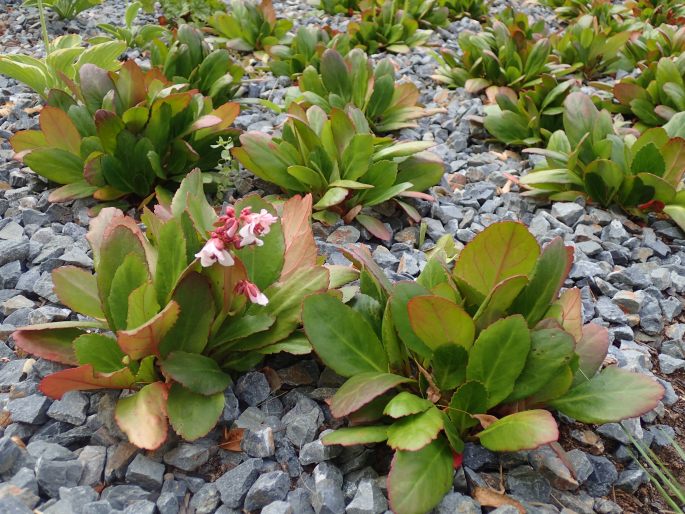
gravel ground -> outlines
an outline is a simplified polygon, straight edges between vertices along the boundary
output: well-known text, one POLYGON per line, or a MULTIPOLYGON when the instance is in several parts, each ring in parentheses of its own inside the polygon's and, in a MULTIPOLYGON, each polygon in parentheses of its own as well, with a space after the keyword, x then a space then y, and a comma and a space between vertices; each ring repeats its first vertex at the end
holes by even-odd
MULTIPOLYGON (((201 440, 189 444, 172 439, 156 452, 142 452, 127 442, 112 419, 117 392, 71 393, 54 402, 37 392, 37 382, 60 366, 15 355, 10 334, 18 326, 68 319, 74 315, 56 302, 49 272, 64 263, 92 268, 91 254, 85 239, 90 201, 55 206, 47 203, 47 183, 13 160, 7 138, 14 132, 36 126, 39 97, 13 81, 0 76, 0 484, 0 512, 21 514, 36 509, 46 514, 171 513, 325 513, 374 514, 387 511, 385 480, 390 455, 381 448, 324 448, 319 437, 336 426, 325 403, 341 380, 313 359, 301 360, 284 355, 269 359, 261 370, 242 375, 226 393, 226 405, 220 427, 201 440), (240 452, 225 451, 216 446, 226 428, 245 428, 240 452)), ((663 402, 652 412, 622 424, 635 437, 667 457, 668 436, 682 438, 685 385, 685 320, 682 313, 685 290, 685 235, 671 222, 651 218, 644 227, 617 213, 575 203, 544 204, 522 197, 508 177, 524 174, 530 162, 489 142, 474 118, 483 115, 482 101, 461 91, 446 91, 429 79, 436 66, 426 51, 416 50, 406 56, 390 56, 400 75, 420 86, 425 105, 446 110, 399 134, 402 139, 432 140, 447 166, 443 182, 432 190, 436 202, 415 202, 428 230, 421 249, 418 230, 389 208, 378 208, 395 235, 391 243, 379 245, 359 226, 315 227, 318 242, 330 262, 346 263, 339 247, 361 241, 372 245, 374 257, 392 279, 415 278, 426 262, 425 252, 446 232, 455 236, 459 247, 493 222, 512 218, 526 223, 542 244, 559 235, 575 249, 575 263, 566 286, 581 287, 585 319, 608 326, 613 343, 609 355, 622 367, 656 376, 667 390, 663 402)), ((478 485, 502 489, 525 505, 529 513, 579 513, 660 512, 663 506, 647 484, 647 475, 630 459, 627 436, 617 423, 588 428, 561 418, 562 443, 578 473, 574 478, 550 448, 499 456, 475 444, 467 444, 463 467, 455 473, 454 489, 434 512, 480 514, 482 508, 468 494, 478 485)), ((40 29, 36 11, 0 3, 0 52, 41 54, 40 29)), ((124 1, 108 0, 69 23, 50 20, 51 36, 71 32, 93 36, 97 23, 122 20, 124 1)), ((345 26, 346 17, 324 15, 300 1, 274 2, 281 15, 305 25, 345 26)), ((289 82, 266 73, 246 85, 247 94, 281 102, 289 82)), ((236 124, 249 130, 276 131, 284 118, 257 107, 244 110, 236 124)), ((459 30, 479 27, 473 20, 464 19, 435 34, 430 44, 454 47, 459 30)), ((246 174, 240 174, 228 196, 273 189, 246 174)), ((548 9, 524 3, 524 11, 559 28, 548 9)), ((513 514, 517 510, 500 506, 496 514, 513 514)))

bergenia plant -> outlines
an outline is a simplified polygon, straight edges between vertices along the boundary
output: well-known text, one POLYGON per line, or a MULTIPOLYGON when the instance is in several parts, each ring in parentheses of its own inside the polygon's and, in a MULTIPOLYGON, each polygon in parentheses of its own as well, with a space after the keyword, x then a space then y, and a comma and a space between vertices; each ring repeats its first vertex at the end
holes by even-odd
POLYGON ((329 401, 333 417, 347 417, 350 425, 323 437, 324 445, 351 445, 385 443, 395 452, 387 479, 391 510, 398 514, 428 513, 453 486, 454 462, 458 462, 466 441, 476 441, 494 452, 529 450, 558 440, 559 430, 549 407, 581 422, 599 424, 639 416, 655 408, 664 394, 664 388, 652 378, 611 366, 602 369, 609 345, 608 328, 593 324, 582 325, 580 290, 569 289, 558 295, 572 264, 573 251, 557 238, 542 249, 523 224, 503 221, 489 226, 464 248, 450 273, 437 255, 432 257, 416 282, 400 282, 393 286, 362 247, 349 256, 361 266, 360 293, 347 304, 332 295, 316 294, 304 300, 303 317, 305 332, 324 363, 347 380, 329 401))
POLYGON ((323 53, 318 71, 313 65, 306 68, 299 81, 299 86, 291 89, 287 95, 291 101, 303 101, 307 104, 319 106, 328 113, 334 108, 343 110, 349 105, 353 105, 364 113, 370 126, 374 133, 383 133, 417 126, 415 120, 441 111, 437 109, 427 109, 418 103, 420 95, 418 87, 410 81, 406 80, 400 83, 395 83, 395 70, 389 59, 383 59, 374 67, 365 53, 357 48, 352 50, 344 57, 335 49, 328 49, 323 53))
POLYGON ((632 36, 621 50, 621 60, 625 62, 620 69, 633 69, 643 63, 650 63, 658 61, 660 58, 665 57, 677 56, 685 52, 685 26, 662 25, 656 28, 645 27, 645 29, 632 36))
POLYGON ((145 72, 133 61, 127 61, 116 74, 90 64, 80 67, 78 86, 74 86, 73 96, 58 90, 51 91, 48 104, 40 113, 40 130, 19 131, 10 139, 16 157, 38 174, 53 182, 64 185, 51 193, 50 201, 63 201, 92 196, 99 200, 115 200, 130 194, 145 199, 158 185, 174 190, 183 177, 195 167, 208 172, 214 171, 221 157, 221 149, 217 144, 221 137, 234 138, 238 131, 230 126, 239 112, 239 104, 229 103, 213 107, 212 100, 195 91, 171 84, 157 67, 145 72))
POLYGON ((231 0, 229 12, 217 12, 208 20, 208 24, 214 29, 218 36, 217 40, 230 49, 247 52, 255 50, 265 50, 269 47, 281 43, 285 43, 289 40, 288 33, 293 25, 292 21, 287 19, 278 19, 271 0, 261 0, 260 4, 254 0, 231 0))
POLYGON ((318 71, 322 55, 326 49, 330 47, 334 48, 342 55, 346 55, 350 51, 349 37, 344 34, 331 35, 330 29, 322 29, 314 27, 300 27, 290 43, 271 46, 268 51, 270 58, 269 65, 273 73, 280 76, 288 76, 294 78, 300 76, 306 68, 311 67, 318 71))
POLYGON ((241 79, 244 74, 244 69, 232 59, 227 49, 212 49, 205 36, 201 30, 188 24, 182 24, 174 31, 171 46, 167 40, 158 38, 153 40, 150 45, 150 58, 152 65, 161 67, 165 76, 176 84, 188 84, 191 89, 196 89, 205 96, 210 97, 215 104, 220 104, 232 99, 237 95, 241 85, 241 79))
POLYGON ((346 111, 333 108, 328 116, 319 106, 311 106, 305 111, 300 105, 293 103, 289 109, 289 117, 279 138, 255 131, 242 134, 240 140, 241 146, 232 149, 233 156, 247 169, 262 179, 277 185, 287 194, 312 192, 315 202, 315 218, 328 223, 334 223, 343 217, 348 223, 355 219, 377 237, 388 240, 392 235, 379 219, 361 210, 393 199, 417 222, 422 218, 409 203, 401 202, 398 197, 431 197, 420 193, 439 182, 444 172, 444 163, 435 155, 424 150, 434 145, 430 142, 395 142, 391 139, 374 136, 362 112, 350 105, 346 111))
POLYGON ((587 95, 577 92, 569 95, 564 103, 563 130, 553 132, 545 149, 527 149, 526 152, 543 155, 546 159, 520 181, 529 188, 528 195, 547 196, 554 200, 570 200, 583 196, 603 206, 618 205, 634 216, 644 217, 646 211, 668 214, 676 223, 685 229, 685 192, 682 181, 685 169, 685 113, 676 114, 668 124, 647 130, 639 136, 620 133, 614 125, 608 110, 599 111, 587 95))
POLYGON ((678 112, 685 112, 685 54, 681 54, 678 58, 671 58, 665 57, 646 66, 636 78, 626 77, 614 85, 613 90, 614 97, 620 105, 619 112, 636 116, 639 120, 638 128, 663 125, 678 112))
POLYGON ((46 376, 38 386, 45 395, 57 399, 70 390, 117 389, 131 391, 120 398, 115 409, 116 422, 132 443, 147 449, 157 448, 167 439, 168 421, 179 436, 191 441, 203 436, 214 427, 224 407, 224 391, 231 381, 228 371, 249 369, 267 354, 282 351, 308 353, 309 345, 299 333, 301 304, 304 296, 329 289, 329 270, 316 264, 316 248, 308 221, 311 210, 311 198, 294 197, 278 209, 253 195, 217 216, 204 197, 201 172, 193 172, 184 180, 174 198, 167 204, 162 197, 154 212, 146 210, 142 217, 148 231, 144 234, 135 221, 114 208, 104 208, 92 222, 87 237, 93 251, 95 274, 70 265, 53 271, 54 290, 62 303, 88 320, 25 326, 12 335, 17 346, 26 352, 73 367, 46 376))

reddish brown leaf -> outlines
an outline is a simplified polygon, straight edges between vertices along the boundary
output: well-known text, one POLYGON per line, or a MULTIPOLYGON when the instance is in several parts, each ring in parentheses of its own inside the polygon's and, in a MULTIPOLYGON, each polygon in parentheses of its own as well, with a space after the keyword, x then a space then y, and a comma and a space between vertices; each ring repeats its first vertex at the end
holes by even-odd
POLYGON ((526 510, 519 502, 495 490, 476 486, 473 493, 473 498, 481 504, 481 506, 491 507, 495 508, 506 505, 510 505, 516 508, 521 514, 525 514, 526 510))
POLYGON ((146 323, 135 329, 117 332, 117 341, 122 351, 135 360, 151 355, 158 355, 159 351, 159 345, 162 339, 177 321, 180 310, 178 303, 171 301, 163 310, 146 323))
POLYGON ((310 224, 310 218, 312 210, 312 196, 309 194, 303 197, 295 196, 284 203, 281 219, 285 248, 284 262, 281 274, 281 280, 285 279, 296 270, 303 267, 311 267, 316 265, 317 250, 310 224))
POLYGON ((235 452, 241 452, 241 444, 243 437, 245 429, 241 428, 234 428, 229 430, 225 428, 222 441, 219 445, 219 447, 225 450, 235 452))
POLYGON ((129 368, 124 368, 113 373, 95 373, 91 364, 81 366, 67 369, 56 372, 44 378, 40 383, 39 388, 45 395, 55 399, 61 399, 64 393, 74 390, 89 390, 106 388, 111 389, 127 389, 135 383, 135 379, 129 368))

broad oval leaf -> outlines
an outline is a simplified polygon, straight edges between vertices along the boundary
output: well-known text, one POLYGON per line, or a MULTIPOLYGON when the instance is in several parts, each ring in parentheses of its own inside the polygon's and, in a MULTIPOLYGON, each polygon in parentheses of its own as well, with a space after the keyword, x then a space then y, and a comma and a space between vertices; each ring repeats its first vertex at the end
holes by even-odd
POLYGON ((73 347, 80 365, 90 364, 96 372, 107 373, 112 373, 121 369, 124 365, 122 361, 125 355, 119 347, 116 340, 103 334, 92 333, 82 335, 73 341, 73 347))
POLYGON ((171 301, 162 311, 146 323, 134 329, 117 332, 117 340, 121 349, 134 360, 140 359, 149 355, 157 355, 159 352, 159 345, 163 337, 172 327, 176 323, 179 313, 179 306, 175 301, 171 301))
POLYGON ((388 490, 391 508, 397 514, 415 514, 428 512, 439 503, 452 486, 453 468, 453 459, 451 450, 444 438, 439 438, 420 450, 414 452, 400 450, 395 453, 388 478, 388 490))
POLYGON ((356 375, 346 381, 338 390, 332 398, 330 402, 331 412, 335 417, 342 417, 356 411, 387 391, 403 383, 413 382, 412 379, 388 373, 370 372, 364 372, 356 375))
POLYGON ((533 449, 542 445, 556 441, 559 436, 557 424, 551 413, 545 410, 540 409, 524 411, 506 416, 491 424, 477 435, 482 445, 490 450, 500 452, 509 452, 533 449))
POLYGON ((612 366, 607 368, 591 380, 574 387, 563 396, 550 402, 552 407, 577 420, 585 423, 602 424, 640 416, 652 410, 664 396, 665 390, 658 382, 649 377, 612 366))
POLYGON ((63 364, 76 365, 78 362, 72 346, 73 341, 84 333, 87 328, 101 328, 101 324, 88 322, 67 321, 62 322, 34 325, 21 328, 13 333, 12 337, 17 347, 28 353, 63 364))
POLYGON ((523 224, 511 221, 505 221, 491 225, 473 239, 462 251, 455 265, 454 272, 455 278, 461 282, 465 282, 483 296, 487 296, 497 284, 510 277, 517 275, 523 275, 528 276, 535 266, 540 250, 537 241, 523 224))
POLYGON ((386 406, 383 413, 393 418, 399 418, 423 412, 433 406, 433 403, 427 400, 408 392, 404 391, 396 395, 386 406))
POLYGON ((530 347, 530 336, 528 327, 523 317, 518 314, 498 321, 494 323, 480 333, 471 350, 466 376, 467 380, 474 380, 482 383, 488 391, 488 408, 494 407, 512 393, 516 381, 524 367, 530 347))
POLYGON ((461 434, 467 429, 478 424, 477 420, 471 416, 474 414, 482 414, 487 411, 488 403, 488 396, 487 391, 482 383, 475 381, 468 381, 459 387, 452 396, 449 406, 448 415, 453 422, 457 431, 461 434))
POLYGON ((391 447, 397 450, 403 450, 414 451, 419 450, 424 447, 437 438, 440 432, 443 428, 443 419, 440 411, 435 406, 431 406, 429 409, 423 412, 403 417, 393 423, 388 429, 388 437, 387 444, 391 447))
POLYGON ((414 332, 432 351, 443 345, 452 344, 458 345, 468 350, 473 343, 475 335, 475 326, 471 317, 457 304, 445 298, 438 296, 417 296, 408 301, 407 307, 409 319, 414 332))
POLYGON ((195 440, 207 434, 216 424, 223 411, 225 400, 222 392, 207 396, 195 393, 179 384, 173 384, 169 392, 167 407, 169 420, 175 431, 185 439, 190 441, 195 440))
POLYGON ((145 386, 139 391, 130 396, 120 399, 115 407, 115 419, 120 428, 127 436, 130 442, 141 448, 153 450, 159 448, 165 441, 168 433, 167 414, 167 389, 160 381, 145 386))
POLYGON ((578 369, 573 383, 576 384, 592 379, 600 368, 607 355, 609 346, 609 333, 607 328, 590 322, 582 327, 581 336, 577 342, 575 348, 575 353, 579 356, 578 369))
POLYGON ((52 276, 54 291, 62 304, 77 312, 96 319, 105 319, 98 293, 97 283, 95 275, 84 269, 73 266, 63 266, 53 271, 52 276))
POLYGON ((338 374, 347 377, 366 372, 385 372, 389 368, 384 349, 375 332, 363 315, 345 305, 339 300, 326 293, 322 293, 310 296, 304 300, 302 316, 305 331, 316 352, 326 364, 338 374))
POLYGON ((173 351, 161 363, 161 368, 163 373, 192 391, 205 395, 209 395, 224 391, 231 382, 230 376, 223 372, 216 362, 212 359, 199 354, 180 351, 173 351))

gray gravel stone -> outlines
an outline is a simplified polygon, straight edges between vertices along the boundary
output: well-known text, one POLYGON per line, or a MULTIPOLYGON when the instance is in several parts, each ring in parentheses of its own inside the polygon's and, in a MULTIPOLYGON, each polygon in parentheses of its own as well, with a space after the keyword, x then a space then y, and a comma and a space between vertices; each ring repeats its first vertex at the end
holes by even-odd
POLYGON ((28 257, 29 251, 29 243, 28 239, 14 239, 10 240, 0 240, 0 266, 2 266, 13 261, 24 261, 28 257))
POLYGON ((240 508, 245 497, 250 488, 258 478, 263 465, 262 459, 258 458, 249 459, 232 469, 223 474, 215 483, 220 494, 222 502, 227 506, 231 508, 240 508))
POLYGON ((105 488, 102 492, 100 500, 107 500, 114 509, 122 510, 138 502, 150 499, 152 494, 139 486, 135 485, 116 485, 105 488))
POLYGON ((74 460, 78 457, 75 453, 64 447, 56 443, 43 440, 32 440, 26 447, 28 453, 35 459, 43 458, 52 461, 63 461, 74 460))
POLYGON ((261 514, 295 514, 292 507, 288 502, 282 501, 275 501, 266 506, 261 510, 261 514))
POLYGON ((21 449, 8 437, 2 437, 0 440, 0 474, 4 473, 10 470, 21 455, 21 449))
POLYGON ((267 399, 271 391, 269 384, 264 374, 257 372, 250 372, 239 378, 235 387, 235 394, 241 401, 250 406, 255 406, 267 399))
POLYGON ((87 409, 89 405, 89 399, 85 394, 79 391, 69 391, 63 395, 62 399, 53 402, 50 406, 47 412, 48 416, 59 421, 67 422, 73 425, 81 425, 85 422, 87 409))
POLYGON ((614 486, 619 489, 632 493, 636 492, 640 486, 648 481, 648 477, 644 470, 638 468, 636 469, 625 469, 620 472, 614 486))
POLYGON ((250 429, 246 429, 243 434, 243 438, 241 442, 241 448, 249 457, 269 457, 275 454, 274 434, 272 428, 267 426, 268 427, 262 427, 256 430, 250 429))
POLYGON ((155 514, 156 510, 156 506, 154 502, 148 500, 144 500, 135 502, 129 505, 124 509, 123 514, 155 514))
POLYGON ((435 509, 435 514, 453 514, 457 513, 462 514, 481 514, 480 504, 471 498, 459 493, 455 492, 447 494, 435 509))
POLYGON ((579 204, 567 202, 555 202, 552 206, 551 215, 558 220, 568 226, 573 226, 585 212, 584 208, 579 204))
POLYGON ((618 477, 618 473, 614 464, 605 457, 599 456, 588 455, 588 458, 593 466, 593 474, 592 472, 583 486, 591 496, 596 497, 606 496, 610 491, 612 486, 618 477))
POLYGON ((380 514, 384 512, 388 509, 388 503, 382 492, 378 486, 376 480, 364 479, 359 482, 356 494, 353 499, 348 505, 346 509, 346 514, 380 514))
POLYGON ((42 457, 38 459, 36 466, 36 477, 41 490, 51 497, 57 497, 60 487, 73 487, 77 486, 81 477, 83 469, 82 463, 77 460, 59 461, 52 461, 42 457))
POLYGON ((256 480, 247 493, 244 504, 245 509, 249 511, 260 509, 273 502, 285 499, 290 487, 290 480, 287 474, 282 471, 274 471, 262 475, 256 480))
POLYGON ((182 443, 175 448, 165 453, 164 458, 164 462, 169 465, 173 466, 184 471, 191 472, 203 465, 209 460, 209 452, 207 448, 198 444, 182 443))
POLYGON ((47 420, 46 413, 52 401, 41 394, 34 394, 25 397, 12 400, 8 403, 7 408, 11 415, 12 421, 33 424, 38 424, 43 423, 47 420))
POLYGON ((18 499, 13 497, 6 497, 0 499, 0 511, 4 514, 33 514, 33 511, 18 499))
POLYGON ((537 472, 530 466, 521 466, 508 471, 506 478, 507 489, 514 495, 528 501, 534 502, 545 503, 549 502, 551 495, 551 486, 548 480, 537 472))
POLYGON ((161 514, 178 514, 180 509, 180 505, 179 500, 173 493, 163 493, 157 498, 156 503, 157 508, 161 514))
POLYGON ((195 514, 212 514, 220 503, 221 497, 216 485, 211 483, 209 484, 205 484, 192 498, 190 504, 191 509, 195 509, 195 514))
POLYGON ((680 370, 685 369, 685 359, 676 358, 663 353, 658 355, 659 364, 661 371, 665 374, 669 375, 674 373, 680 370))
POLYGON ((164 464, 156 462, 141 454, 138 454, 129 465, 126 472, 126 481, 141 486, 144 488, 153 491, 160 489, 162 485, 165 468, 164 464))

